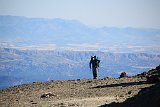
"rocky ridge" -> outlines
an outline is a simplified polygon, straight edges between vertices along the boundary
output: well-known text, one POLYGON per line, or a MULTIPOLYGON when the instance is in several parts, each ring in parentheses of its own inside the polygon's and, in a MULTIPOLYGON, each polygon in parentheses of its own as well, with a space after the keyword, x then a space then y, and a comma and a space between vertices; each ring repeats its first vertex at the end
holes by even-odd
POLYGON ((25 84, 2 90, 0 90, 0 106, 3 107, 57 107, 98 107, 96 106, 102 107, 109 106, 113 107, 122 106, 124 107, 128 105, 140 107, 148 106, 149 107, 159 107, 160 95, 160 86, 159 81, 155 82, 151 82, 151 83, 147 81, 147 77, 149 74, 152 75, 154 74, 159 75, 159 71, 160 72, 158 68, 151 70, 144 75, 145 74, 140 74, 136 76, 131 77, 117 78, 107 78, 99 80, 90 80, 86 79, 82 80, 78 79, 77 80, 57 81, 50 81, 42 83, 43 82, 34 82, 31 84, 25 84))

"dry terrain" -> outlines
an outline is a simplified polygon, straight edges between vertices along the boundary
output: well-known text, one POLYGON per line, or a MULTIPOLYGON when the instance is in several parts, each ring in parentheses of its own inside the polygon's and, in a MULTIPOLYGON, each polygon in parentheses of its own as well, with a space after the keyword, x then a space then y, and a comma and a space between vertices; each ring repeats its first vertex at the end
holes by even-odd
POLYGON ((146 82, 146 78, 144 77, 128 77, 124 78, 116 79, 110 78, 99 80, 79 80, 57 81, 50 81, 42 83, 43 82, 35 82, 31 84, 26 84, 2 90, 0 90, 0 107, 69 107, 78 107, 76 106, 83 107, 91 107, 104 106, 111 103, 115 102, 123 102, 129 98, 131 98, 138 94, 138 92, 142 90, 141 89, 149 87, 154 86, 154 84, 150 84, 146 82))

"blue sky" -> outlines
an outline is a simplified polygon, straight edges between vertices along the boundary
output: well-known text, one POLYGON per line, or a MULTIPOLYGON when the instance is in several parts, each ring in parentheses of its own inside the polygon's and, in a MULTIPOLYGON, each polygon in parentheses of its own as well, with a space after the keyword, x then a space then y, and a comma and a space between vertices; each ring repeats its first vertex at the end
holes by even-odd
POLYGON ((29 17, 50 18, 56 18, 71 19, 78 20, 85 24, 93 26, 107 26, 128 27, 135 27, 156 28, 160 28, 160 0, 0 0, 0 15, 6 15, 25 16, 29 17))

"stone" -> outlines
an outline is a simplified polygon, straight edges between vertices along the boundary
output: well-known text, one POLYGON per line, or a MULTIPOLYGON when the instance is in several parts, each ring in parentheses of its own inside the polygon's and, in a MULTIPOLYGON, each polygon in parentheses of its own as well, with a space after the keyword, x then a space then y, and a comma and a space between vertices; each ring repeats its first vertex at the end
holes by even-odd
POLYGON ((128 94, 131 94, 132 92, 133 91, 129 91, 128 94))
POLYGON ((127 77, 127 76, 126 72, 123 72, 121 73, 119 78, 127 77))
POLYGON ((41 94, 41 98, 48 98, 52 96, 55 96, 55 94, 53 94, 49 92, 50 93, 46 93, 42 95, 41 94))

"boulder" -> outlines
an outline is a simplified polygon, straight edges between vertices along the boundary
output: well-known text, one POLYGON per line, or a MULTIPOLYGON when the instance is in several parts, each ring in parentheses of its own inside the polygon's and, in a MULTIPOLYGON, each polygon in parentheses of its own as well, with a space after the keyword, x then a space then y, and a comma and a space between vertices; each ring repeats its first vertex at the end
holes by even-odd
POLYGON ((55 94, 53 94, 49 92, 50 93, 46 93, 42 95, 41 94, 41 98, 48 98, 52 96, 55 96, 55 94))
POLYGON ((119 78, 127 77, 127 76, 126 72, 123 72, 121 73, 119 78))

